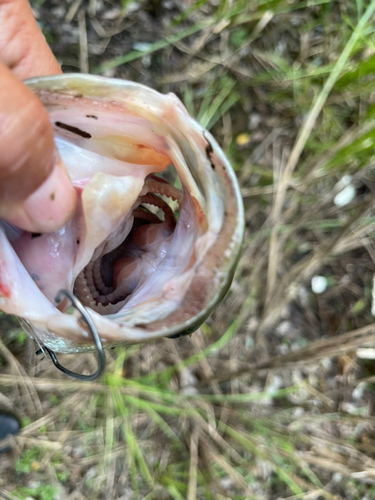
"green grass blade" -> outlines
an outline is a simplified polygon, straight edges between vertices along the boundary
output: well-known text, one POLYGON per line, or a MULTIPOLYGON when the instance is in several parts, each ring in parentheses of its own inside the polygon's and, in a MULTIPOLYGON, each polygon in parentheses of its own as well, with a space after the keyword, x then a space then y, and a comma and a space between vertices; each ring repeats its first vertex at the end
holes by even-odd
POLYGON ((155 378, 160 379, 168 380, 173 373, 177 372, 183 368, 190 366, 198 361, 215 353, 222 349, 231 339, 235 334, 237 330, 239 323, 237 319, 232 322, 232 323, 224 334, 215 342, 209 346, 205 349, 195 354, 183 361, 165 369, 161 371, 156 371, 144 377, 140 378, 137 380, 145 382, 154 380, 155 378))
POLYGON ((288 487, 293 494, 298 495, 302 495, 303 491, 299 485, 294 481, 290 474, 286 473, 288 472, 269 459, 272 458, 266 453, 260 450, 260 448, 241 433, 237 431, 229 426, 220 423, 220 427, 224 430, 223 431, 234 439, 245 448, 252 452, 256 456, 271 463, 275 472, 279 477, 288 487))
POLYGON ((168 491, 174 500, 186 500, 186 497, 185 499, 174 485, 168 485, 167 488, 168 491))
POLYGON ((124 400, 135 407, 135 408, 144 410, 149 414, 151 418, 169 438, 176 442, 181 443, 180 439, 178 437, 172 429, 157 412, 153 407, 152 403, 140 399, 135 397, 129 396, 125 396, 124 400))
POLYGON ((344 69, 346 63, 351 54, 354 47, 360 37, 365 27, 375 10, 375 0, 372 0, 370 4, 361 18, 345 47, 321 91, 318 95, 300 131, 284 171, 283 178, 288 178, 295 167, 310 135, 312 129, 321 111, 323 106, 335 83, 344 69))
POLYGON ((198 120, 202 126, 206 128, 217 112, 220 107, 228 97, 236 84, 235 80, 227 78, 221 78, 218 84, 220 90, 218 95, 214 99, 208 108, 208 109, 198 114, 198 120))
POLYGON ((150 45, 148 49, 144 51, 135 50, 128 53, 110 60, 93 69, 92 73, 99 74, 109 69, 117 67, 123 64, 125 64, 167 47, 211 25, 214 21, 210 21, 192 26, 176 34, 154 43, 150 45))

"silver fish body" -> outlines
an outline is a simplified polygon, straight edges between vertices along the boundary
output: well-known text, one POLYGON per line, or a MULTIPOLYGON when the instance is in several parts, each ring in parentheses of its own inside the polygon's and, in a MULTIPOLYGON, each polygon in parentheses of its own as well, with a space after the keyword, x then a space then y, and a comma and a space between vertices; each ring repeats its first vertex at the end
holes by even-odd
POLYGON ((122 342, 140 342, 194 331, 212 312, 228 291, 239 256, 244 226, 243 206, 235 174, 215 139, 191 117, 174 94, 163 95, 149 88, 132 82, 78 74, 36 78, 26 81, 48 110, 54 128, 56 144, 78 194, 78 202, 75 214, 65 227, 56 232, 36 236, 0 223, 0 310, 17 315, 30 335, 56 352, 78 352, 91 346, 87 329, 78 314, 70 314, 68 302, 56 303, 55 298, 60 289, 72 290, 86 307, 105 346, 122 342))

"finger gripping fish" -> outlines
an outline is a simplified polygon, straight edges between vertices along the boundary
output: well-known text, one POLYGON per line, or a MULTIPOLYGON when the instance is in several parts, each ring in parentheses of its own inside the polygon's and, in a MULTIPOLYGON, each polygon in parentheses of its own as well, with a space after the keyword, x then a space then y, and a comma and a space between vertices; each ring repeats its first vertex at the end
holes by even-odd
POLYGON ((27 82, 48 110, 55 134, 55 142, 77 192, 78 200, 76 211, 65 227, 53 233, 39 234, 26 232, 2 222, 0 226, 0 310, 17 315, 27 332, 43 344, 57 352, 76 352, 91 346, 87 328, 78 315, 68 313, 68 301, 55 302, 60 288, 72 291, 87 309, 104 345, 122 342, 139 342, 193 331, 205 320, 223 298, 230 285, 240 251, 244 221, 241 197, 234 172, 213 137, 192 118, 174 94, 163 95, 140 84, 86 75, 60 75, 32 79, 27 82))

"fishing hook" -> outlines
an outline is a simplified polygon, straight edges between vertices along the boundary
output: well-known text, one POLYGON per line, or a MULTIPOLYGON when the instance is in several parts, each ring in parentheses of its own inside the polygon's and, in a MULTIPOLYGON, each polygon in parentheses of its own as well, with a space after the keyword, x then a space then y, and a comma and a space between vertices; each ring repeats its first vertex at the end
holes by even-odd
POLYGON ((59 363, 55 354, 52 350, 45 346, 44 346, 35 353, 38 355, 45 351, 47 352, 56 368, 63 372, 65 374, 73 378, 84 381, 93 381, 101 375, 105 367, 105 356, 102 344, 94 323, 88 313, 86 309, 75 295, 67 290, 63 289, 58 292, 56 297, 56 301, 60 301, 63 295, 67 297, 75 308, 79 311, 87 325, 95 343, 97 354, 98 367, 95 373, 88 375, 79 374, 69 370, 59 363))

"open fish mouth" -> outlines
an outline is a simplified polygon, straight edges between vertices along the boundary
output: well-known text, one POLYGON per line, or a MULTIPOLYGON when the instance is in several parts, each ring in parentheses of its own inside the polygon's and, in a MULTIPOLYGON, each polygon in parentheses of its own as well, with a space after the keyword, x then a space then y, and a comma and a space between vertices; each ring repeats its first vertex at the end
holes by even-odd
POLYGON ((78 276, 74 284, 75 293, 82 303, 95 311, 105 315, 117 313, 130 301, 131 297, 159 268, 171 245, 176 225, 176 215, 181 209, 183 202, 183 195, 179 190, 169 184, 149 175, 141 192, 128 215, 126 221, 131 223, 131 229, 128 233, 130 225, 127 223, 127 234, 122 236, 123 241, 110 252, 105 245, 99 256, 93 258, 78 276), (171 200, 174 211, 164 198, 171 200))
POLYGON ((90 344, 87 328, 76 314, 68 314, 68 302, 56 303, 55 298, 61 288, 72 291, 86 307, 105 346, 124 341, 136 342, 192 332, 205 320, 223 298, 231 283, 241 245, 244 221, 242 203, 235 174, 213 137, 190 117, 183 105, 173 94, 163 95, 136 83, 84 75, 60 75, 32 79, 27 82, 48 110, 55 132, 56 145, 78 194, 78 202, 75 214, 65 227, 54 233, 34 234, 19 230, 4 223, 0 227, 0 309, 20 317, 28 333, 56 352, 73 352, 87 348, 90 344))

